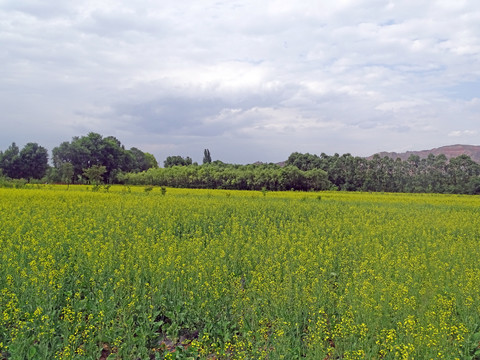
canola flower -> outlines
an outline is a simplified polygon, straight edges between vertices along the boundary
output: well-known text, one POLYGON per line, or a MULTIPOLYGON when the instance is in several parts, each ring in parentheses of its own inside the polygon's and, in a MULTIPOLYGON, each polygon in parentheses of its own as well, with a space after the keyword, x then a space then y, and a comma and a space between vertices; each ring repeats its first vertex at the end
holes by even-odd
POLYGON ((0 189, 0 359, 127 359, 335 359, 470 359, 480 356, 480 197, 470 196, 343 193, 254 192, 168 189, 165 193, 156 188, 147 192, 142 188, 114 186, 107 192, 93 192, 84 187, 47 186, 39 189, 0 189))

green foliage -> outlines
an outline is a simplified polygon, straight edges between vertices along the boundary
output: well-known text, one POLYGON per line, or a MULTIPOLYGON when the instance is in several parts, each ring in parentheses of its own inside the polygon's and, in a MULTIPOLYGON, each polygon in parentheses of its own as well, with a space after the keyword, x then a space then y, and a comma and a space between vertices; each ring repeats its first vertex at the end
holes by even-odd
POLYGON ((149 153, 144 153, 144 160, 143 160, 145 165, 143 166, 143 170, 147 170, 150 168, 158 168, 158 164, 157 161, 153 155, 149 153))
POLYGON ((436 156, 431 154, 426 158, 421 158, 417 155, 412 155, 405 161, 376 155, 371 159, 355 157, 349 154, 328 156, 324 153, 321 156, 297 153, 291 154, 285 164, 294 166, 301 170, 307 170, 320 169, 327 172, 329 181, 337 190, 354 191, 361 191, 427 193, 476 193, 476 180, 480 174, 480 165, 464 154, 448 161, 445 155, 436 156))
POLYGON ((203 164, 208 164, 212 162, 211 154, 210 153, 209 149, 204 149, 203 164))
POLYGON ((163 168, 151 169, 145 172, 124 174, 122 179, 125 183, 142 185, 151 184, 159 186, 194 188, 245 190, 255 190, 259 191, 263 188, 270 191, 287 190, 291 189, 304 191, 313 190, 324 190, 330 187, 327 175, 323 170, 317 169, 302 171, 293 166, 281 167, 273 164, 265 165, 230 165, 219 162, 214 162, 210 164, 199 166, 175 166, 163 168))
POLYGON ((0 176, 0 188, 15 188, 19 189, 21 188, 25 188, 27 183, 27 180, 23 179, 11 179, 6 177, 0 176))
POLYGON ((19 178, 21 174, 21 170, 20 157, 19 158, 20 151, 17 145, 13 142, 8 149, 4 152, 0 154, 0 167, 3 173, 6 177, 13 178, 19 178))
POLYGON ((471 177, 469 181, 468 180, 467 191, 465 191, 469 194, 474 195, 480 195, 480 176, 475 176, 477 177, 471 177))
POLYGON ((168 156, 164 162, 164 167, 166 168, 174 166, 185 166, 192 165, 192 159, 189 157, 184 158, 180 156, 168 156))
POLYGON ((64 142, 52 150, 53 167, 48 166, 48 151, 35 143, 27 143, 22 150, 14 143, 4 151, 0 151, 0 172, 5 178, 2 183, 9 184, 9 179, 25 179, 31 182, 37 181, 69 184, 85 182, 84 169, 103 166, 105 170, 100 179, 94 177, 92 181, 109 183, 162 185, 174 187, 244 190, 290 190, 311 191, 326 190, 422 193, 480 194, 480 165, 464 154, 448 160, 444 154, 436 156, 431 154, 425 159, 413 154, 405 161, 375 155, 370 159, 355 157, 350 154, 328 156, 324 152, 319 155, 295 152, 290 155, 283 166, 272 164, 237 165, 226 164, 219 160, 212 161, 209 149, 204 149, 203 166, 198 166, 190 157, 170 156, 164 161, 164 169, 159 169, 155 157, 134 147, 128 150, 113 136, 103 137, 99 134, 92 132, 85 136, 72 138, 71 142, 64 142))
POLYGON ((98 189, 98 187, 102 182, 103 184, 103 176, 106 172, 106 166, 94 165, 88 168, 84 169, 83 170, 83 174, 87 179, 88 183, 95 185, 98 189))
POLYGON ((40 179, 45 176, 48 168, 48 154, 47 150, 36 143, 27 143, 21 151, 20 151, 18 146, 14 142, 5 152, 0 152, 0 168, 5 176, 17 179, 21 178, 28 179, 40 179))
POLYGON ((72 164, 68 162, 66 162, 61 164, 59 171, 61 177, 61 181, 64 183, 68 184, 68 185, 72 183, 74 174, 74 168, 72 164))
POLYGON ((155 158, 152 154, 142 152, 142 151, 134 147, 132 147, 128 152, 131 156, 132 162, 130 166, 131 170, 123 170, 126 171, 139 172, 148 170, 150 168, 155 168, 159 166, 155 158))
POLYGON ((155 159, 152 154, 144 153, 136 148, 126 150, 119 140, 112 136, 103 137, 99 134, 91 132, 87 136, 77 137, 73 137, 72 142, 64 142, 52 150, 54 166, 60 171, 63 163, 68 163, 72 164, 74 172, 73 179, 76 180, 83 174, 83 170, 92 166, 104 166, 106 170, 104 176, 105 181, 111 183, 117 181, 117 178, 121 172, 135 172, 144 171, 152 167, 158 166, 155 159))
POLYGON ((44 177, 48 168, 48 151, 44 148, 35 143, 27 143, 24 147, 20 152, 19 156, 20 166, 21 172, 19 177, 27 179, 33 178, 34 179, 40 179, 44 177))

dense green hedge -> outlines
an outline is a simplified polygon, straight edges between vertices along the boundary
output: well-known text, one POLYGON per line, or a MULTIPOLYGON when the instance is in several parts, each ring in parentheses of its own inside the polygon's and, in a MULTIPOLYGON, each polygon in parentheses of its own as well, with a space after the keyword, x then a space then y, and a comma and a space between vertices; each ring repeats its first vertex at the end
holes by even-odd
POLYGON ((267 165, 236 165, 212 164, 197 166, 176 166, 165 168, 153 168, 140 173, 130 173, 119 176, 120 181, 127 184, 150 185, 157 185, 174 187, 193 188, 228 189, 249 190, 269 190, 276 191, 287 190, 316 191, 329 189, 331 185, 326 172, 320 169, 314 169, 306 171, 301 170, 294 166, 281 167, 273 164, 267 165))

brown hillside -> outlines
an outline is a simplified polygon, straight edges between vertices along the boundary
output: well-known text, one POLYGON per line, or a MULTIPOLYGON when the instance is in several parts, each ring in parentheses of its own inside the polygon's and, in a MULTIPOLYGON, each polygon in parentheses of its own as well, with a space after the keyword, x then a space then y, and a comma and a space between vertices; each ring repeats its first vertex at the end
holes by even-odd
MULTIPOLYGON (((465 154, 471 157, 475 161, 480 163, 480 146, 470 145, 463 145, 457 144, 455 145, 445 146, 429 150, 413 151, 409 151, 401 153, 391 152, 382 152, 378 153, 379 156, 384 157, 386 156, 394 159, 399 158, 403 160, 407 160, 410 155, 417 155, 421 158, 426 158, 430 154, 438 155, 443 154, 449 159, 455 157, 465 154)), ((370 160, 373 156, 373 155, 369 157, 370 160)))

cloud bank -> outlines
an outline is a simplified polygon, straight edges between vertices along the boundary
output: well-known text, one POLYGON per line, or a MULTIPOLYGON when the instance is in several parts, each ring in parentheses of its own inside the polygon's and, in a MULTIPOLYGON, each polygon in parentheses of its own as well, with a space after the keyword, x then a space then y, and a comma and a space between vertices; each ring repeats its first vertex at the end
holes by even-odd
POLYGON ((369 155, 378 151, 416 150, 456 143, 478 144, 480 129, 480 3, 464 1, 411 1, 343 0, 332 3, 281 1, 128 1, 76 2, 28 0, 5 0, 0 3, 0 105, 2 109, 0 148, 5 149, 13 141, 20 143, 35 141, 50 149, 73 136, 94 132, 118 137, 126 146, 134 146, 153 153, 161 163, 169 155, 189 156, 200 162, 204 148, 209 148, 213 158, 229 162, 282 161, 293 151, 332 154, 336 152, 369 155))

